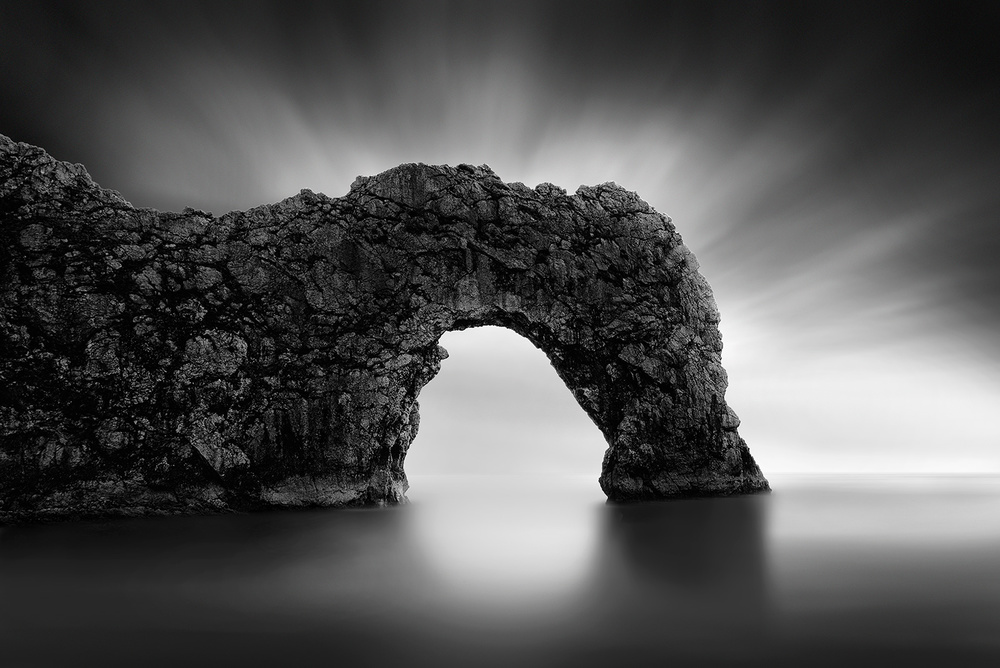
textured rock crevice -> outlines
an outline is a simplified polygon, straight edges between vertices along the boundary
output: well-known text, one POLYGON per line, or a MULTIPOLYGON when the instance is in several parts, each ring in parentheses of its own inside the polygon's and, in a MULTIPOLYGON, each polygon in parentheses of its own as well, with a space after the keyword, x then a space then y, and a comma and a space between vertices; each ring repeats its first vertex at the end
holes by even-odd
POLYGON ((81 166, 56 161, 40 149, 0 138, 0 518, 189 512, 269 506, 392 503, 406 499, 405 455, 418 427, 417 397, 447 354, 436 344, 444 332, 482 324, 509 327, 539 347, 608 441, 600 483, 610 498, 624 500, 763 491, 768 486, 737 430, 739 421, 726 404, 717 311, 710 290, 672 224, 632 193, 610 183, 568 192, 551 185, 505 184, 486 167, 403 165, 373 177, 360 177, 341 199, 304 191, 281 202, 219 217, 192 209, 170 214, 132 206, 116 193, 96 186, 81 166))

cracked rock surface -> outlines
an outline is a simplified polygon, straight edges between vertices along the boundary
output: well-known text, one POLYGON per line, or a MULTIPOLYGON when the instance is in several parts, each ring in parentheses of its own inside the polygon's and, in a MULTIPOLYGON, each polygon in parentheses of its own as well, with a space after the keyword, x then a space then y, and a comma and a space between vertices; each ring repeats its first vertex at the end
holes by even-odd
POLYGON ((610 499, 629 500, 755 492, 769 487, 737 431, 739 420, 726 404, 717 309, 709 287, 670 221, 614 183, 580 188, 572 195, 553 185, 505 184, 486 167, 404 164, 374 177, 360 177, 341 199, 304 191, 281 202, 218 217, 195 209, 170 214, 131 205, 117 193, 95 185, 82 166, 56 161, 41 149, 0 136, 0 520, 198 512, 278 506, 379 504, 405 501, 404 457, 419 425, 417 397, 447 354, 437 341, 446 331, 488 324, 511 328, 541 349, 608 442, 600 483, 610 499))

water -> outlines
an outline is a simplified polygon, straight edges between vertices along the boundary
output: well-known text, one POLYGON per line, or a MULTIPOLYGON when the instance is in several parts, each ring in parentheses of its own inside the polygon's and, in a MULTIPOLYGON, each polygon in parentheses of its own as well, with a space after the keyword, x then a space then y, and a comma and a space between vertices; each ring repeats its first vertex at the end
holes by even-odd
POLYGON ((787 666, 1000 665, 1000 477, 792 477, 772 476, 773 495, 632 505, 607 505, 594 480, 564 479, 544 483, 526 478, 416 479, 409 506, 374 510, 326 510, 58 524, 0 529, 0 664, 3 668, 360 665, 444 666, 735 665, 787 666))

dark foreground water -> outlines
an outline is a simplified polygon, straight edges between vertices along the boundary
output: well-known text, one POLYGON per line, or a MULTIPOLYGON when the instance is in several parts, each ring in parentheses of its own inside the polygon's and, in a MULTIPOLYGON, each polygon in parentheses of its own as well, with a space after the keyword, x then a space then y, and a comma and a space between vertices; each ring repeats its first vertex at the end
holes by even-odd
POLYGON ((377 510, 321 510, 209 517, 111 521, 0 529, 0 667, 157 666, 482 666, 690 665, 833 666, 905 665, 1000 666, 1000 477, 772 477, 772 495, 621 506, 605 504, 595 482, 566 479, 546 490, 527 479, 414 480, 410 506, 377 510))

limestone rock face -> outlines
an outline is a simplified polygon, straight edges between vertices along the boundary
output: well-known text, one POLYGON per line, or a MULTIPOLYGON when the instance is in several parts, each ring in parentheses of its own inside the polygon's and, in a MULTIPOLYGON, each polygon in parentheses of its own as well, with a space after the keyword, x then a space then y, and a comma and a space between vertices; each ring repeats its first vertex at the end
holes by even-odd
POLYGON ((551 185, 505 184, 486 167, 407 164, 355 182, 346 196, 334 199, 307 190, 278 203, 218 217, 191 208, 175 214, 136 207, 93 182, 82 167, 57 161, 40 149, 0 136, 0 519, 7 521, 53 516, 195 512, 275 506, 379 504, 405 501, 404 457, 418 427, 417 396, 447 355, 437 342, 446 331, 491 324, 513 329, 541 349, 608 442, 600 484, 611 499, 628 500, 765 491, 768 485, 737 432, 738 419, 726 404, 717 308, 697 264, 670 222, 633 194, 613 184, 581 188, 573 195, 551 185))

